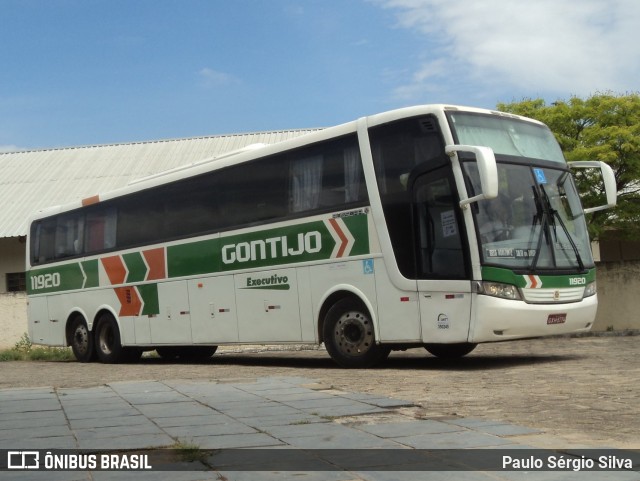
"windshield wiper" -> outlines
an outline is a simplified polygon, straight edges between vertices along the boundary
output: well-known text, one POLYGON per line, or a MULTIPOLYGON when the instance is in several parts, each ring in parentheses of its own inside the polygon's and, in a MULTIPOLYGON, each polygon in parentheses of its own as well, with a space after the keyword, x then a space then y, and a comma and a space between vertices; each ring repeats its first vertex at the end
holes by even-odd
POLYGON ((540 222, 540 234, 538 238, 534 257, 530 266, 530 271, 533 273, 536 269, 538 261, 540 256, 542 244, 542 240, 546 230, 547 222, 547 216, 541 200, 535 186, 531 186, 533 193, 536 209, 536 214, 533 219, 531 229, 531 233, 529 241, 529 246, 531 245, 535 231, 535 226, 540 222))
POLYGON ((548 243, 551 248, 551 253, 554 265, 557 265, 555 249, 552 244, 553 240, 549 228, 553 228, 553 236, 558 243, 557 227, 556 220, 563 231, 574 253, 577 264, 580 271, 585 271, 584 264, 577 246, 558 211, 552 207, 549 197, 543 185, 539 184, 539 190, 534 185, 532 188, 537 212, 533 220, 530 240, 528 245, 531 245, 535 231, 535 226, 540 222, 540 233, 537 241, 536 252, 529 268, 531 272, 535 271, 540 257, 543 237, 547 235, 548 243))
MULTIPOLYGON (((545 216, 548 224, 552 226, 556 242, 558 242, 558 239, 556 227, 556 219, 562 229, 570 244, 574 252, 577 263, 581 272, 585 270, 583 262, 578 248, 567 228, 565 223, 557 210, 552 207, 549 197, 543 185, 539 184, 541 194, 542 192, 543 201, 542 203, 545 216)), ((537 260, 538 253, 536 253, 536 262, 537 260)), ((552 253, 556 250, 552 248, 552 253)), ((541 243, 539 239, 539 247, 541 243)), ((532 269, 536 268, 532 265, 532 269)))

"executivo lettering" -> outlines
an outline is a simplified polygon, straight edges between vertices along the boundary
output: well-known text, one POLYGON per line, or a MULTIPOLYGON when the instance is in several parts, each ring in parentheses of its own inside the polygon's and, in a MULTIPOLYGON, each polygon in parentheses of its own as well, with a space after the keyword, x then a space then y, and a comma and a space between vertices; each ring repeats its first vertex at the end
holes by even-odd
POLYGON ((246 285, 243 289, 261 289, 284 290, 289 290, 290 286, 288 276, 279 276, 275 274, 269 277, 264 277, 256 278, 248 277, 246 280, 246 285))
POLYGON ((233 244, 227 244, 222 247, 222 260, 224 264, 228 264, 248 262, 259 260, 275 259, 293 256, 297 256, 316 253, 322 249, 322 237, 320 232, 315 231, 304 233, 300 233, 293 237, 284 236, 268 238, 263 240, 255 240, 233 244))

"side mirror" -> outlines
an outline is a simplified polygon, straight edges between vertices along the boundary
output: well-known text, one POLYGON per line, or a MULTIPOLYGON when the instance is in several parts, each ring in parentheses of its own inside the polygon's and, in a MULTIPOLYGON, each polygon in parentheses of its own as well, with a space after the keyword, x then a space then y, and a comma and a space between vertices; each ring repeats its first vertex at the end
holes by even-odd
POLYGON ((498 195, 498 176, 495 155, 492 149, 488 147, 463 145, 450 145, 445 147, 445 151, 449 156, 453 156, 458 152, 469 152, 475 154, 482 192, 479 195, 459 201, 461 207, 479 200, 488 199, 495 199, 498 195))
POLYGON ((617 202, 617 190, 614 172, 608 164, 598 161, 578 161, 569 163, 570 168, 596 168, 600 169, 605 189, 607 204, 602 206, 595 207, 584 209, 585 214, 614 207, 617 202))

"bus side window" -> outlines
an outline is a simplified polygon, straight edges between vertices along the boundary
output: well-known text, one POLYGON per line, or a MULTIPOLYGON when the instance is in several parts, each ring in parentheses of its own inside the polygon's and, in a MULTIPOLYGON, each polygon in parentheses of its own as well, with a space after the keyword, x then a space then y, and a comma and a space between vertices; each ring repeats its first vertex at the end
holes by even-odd
POLYGON ((58 216, 57 221, 55 239, 55 257, 58 259, 69 257, 81 254, 83 250, 84 224, 84 215, 77 213, 70 213, 72 214, 58 216))
POLYGON ((219 222, 220 227, 225 228, 285 217, 287 213, 288 193, 287 177, 281 174, 287 169, 288 162, 285 156, 276 156, 269 158, 239 164, 215 172, 215 182, 219 190, 216 194, 219 198, 221 203, 226 207, 219 222))
POLYGON ((314 155, 293 160, 290 167, 291 183, 290 187, 291 191, 291 212, 295 213, 313 210, 318 208, 320 204, 320 198, 322 193, 323 167, 323 155, 314 155))
POLYGON ((98 252, 115 247, 116 221, 116 211, 115 207, 99 207, 96 211, 87 212, 86 216, 85 235, 86 241, 85 248, 85 252, 90 253, 98 252))
POLYGON ((54 259, 55 249, 56 218, 54 218, 44 220, 35 222, 32 227, 31 253, 32 263, 37 264, 43 263, 48 261, 54 259))
POLYGON ((289 192, 289 212, 293 214, 318 210, 325 210, 335 207, 341 209, 347 205, 367 201, 367 195, 359 149, 355 135, 329 141, 296 152, 292 155, 289 170, 290 179, 289 192))

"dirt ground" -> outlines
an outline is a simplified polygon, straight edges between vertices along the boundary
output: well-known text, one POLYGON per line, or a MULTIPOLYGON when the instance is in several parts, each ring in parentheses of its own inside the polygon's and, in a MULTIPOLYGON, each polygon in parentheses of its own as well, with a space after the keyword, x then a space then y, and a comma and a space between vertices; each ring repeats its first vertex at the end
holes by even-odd
POLYGON ((503 421, 543 430, 537 444, 547 436, 559 437, 575 445, 640 449, 640 336, 608 336, 598 337, 541 339, 481 345, 471 354, 458 361, 442 361, 419 349, 392 353, 388 361, 376 369, 348 370, 338 368, 323 350, 243 349, 233 348, 221 349, 208 361, 200 363, 170 363, 154 357, 145 357, 138 363, 125 365, 83 364, 75 362, 9 362, 0 364, 0 388, 93 386, 116 381, 187 379, 218 382, 248 380, 268 376, 301 376, 344 391, 375 393, 412 401, 418 406, 406 409, 405 414, 421 418, 434 418, 458 416, 503 421))

